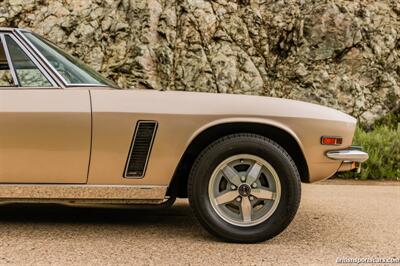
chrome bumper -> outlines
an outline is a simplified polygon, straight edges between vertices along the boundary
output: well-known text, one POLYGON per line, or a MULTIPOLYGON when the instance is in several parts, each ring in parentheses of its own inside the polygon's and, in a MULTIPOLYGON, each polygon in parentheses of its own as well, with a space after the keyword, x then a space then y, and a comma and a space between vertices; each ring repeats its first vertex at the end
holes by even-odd
POLYGON ((357 169, 358 174, 361 170, 361 163, 366 161, 369 157, 367 152, 362 151, 361 147, 357 147, 353 146, 348 149, 344 150, 336 150, 327 152, 326 155, 330 159, 342 161, 341 165, 337 171, 339 172, 350 171, 356 169, 357 169))
POLYGON ((342 150, 336 150, 330 151, 326 153, 326 156, 331 159, 338 160, 345 162, 354 162, 361 163, 365 161, 369 158, 368 153, 367 153, 363 151, 358 147, 350 147, 350 149, 342 150))

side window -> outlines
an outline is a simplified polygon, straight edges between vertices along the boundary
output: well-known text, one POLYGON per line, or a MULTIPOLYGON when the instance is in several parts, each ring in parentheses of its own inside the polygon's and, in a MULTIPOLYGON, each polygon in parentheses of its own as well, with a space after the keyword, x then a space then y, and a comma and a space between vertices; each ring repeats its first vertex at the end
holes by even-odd
POLYGON ((10 68, 8 64, 7 59, 4 48, 3 44, 0 38, 0 87, 8 87, 15 86, 15 84, 12 77, 10 68))
POLYGON ((5 37, 7 46, 10 56, 18 81, 20 87, 52 87, 52 85, 34 63, 30 59, 25 53, 22 49, 10 36, 6 35, 5 37))
POLYGON ((55 45, 41 37, 37 35, 27 32, 23 32, 24 36, 43 56, 50 64, 60 75, 68 85, 79 85, 83 84, 90 85, 95 85, 115 87, 117 86, 111 81, 103 77, 98 73, 86 65, 78 59, 64 52, 59 48, 55 45))

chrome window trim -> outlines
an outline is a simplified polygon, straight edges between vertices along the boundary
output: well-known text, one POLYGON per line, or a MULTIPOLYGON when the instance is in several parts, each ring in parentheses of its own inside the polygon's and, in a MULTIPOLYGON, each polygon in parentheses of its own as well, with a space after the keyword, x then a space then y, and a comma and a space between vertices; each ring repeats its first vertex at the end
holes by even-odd
POLYGON ((109 87, 109 86, 102 84, 95 84, 77 83, 75 84, 68 84, 69 87, 109 87))
POLYGON ((7 32, 11 32, 15 30, 15 28, 7 27, 0 27, 0 31, 3 32, 3 31, 7 32))
MULTIPOLYGON (((17 77, 16 74, 13 63, 12 63, 8 48, 5 38, 4 34, 2 33, 0 36, 1 41, 5 55, 6 55, 6 59, 10 70, 12 78, 13 78, 14 85, 15 87, 19 87, 19 82, 17 77)), ((9 86, 5 88, 13 87, 14 86, 9 86)))
POLYGON ((30 52, 30 56, 36 60, 42 67, 46 71, 47 75, 52 77, 51 78, 56 82, 58 88, 65 88, 65 85, 53 71, 51 68, 51 64, 50 67, 45 60, 44 62, 42 55, 29 43, 29 40, 26 40, 23 35, 19 33, 19 31, 24 32, 30 32, 29 30, 21 29, 14 29, 13 34, 14 32, 14 35, 26 49, 30 52))
MULTIPOLYGON (((64 87, 68 86, 66 81, 58 72, 49 62, 39 51, 22 33, 22 31, 18 29, 15 30, 15 31, 25 42, 35 53, 46 65, 52 72, 62 83, 64 87)), ((30 31, 26 31, 24 32, 28 32, 30 31)))
POLYGON ((61 89, 63 88, 57 87, 22 87, 0 86, 0 90, 31 90, 50 90, 61 89))
POLYGON ((50 70, 51 68, 52 73, 57 76, 57 77, 62 83, 64 87, 109 87, 109 86, 102 84, 89 84, 83 83, 85 84, 71 83, 67 82, 63 76, 53 67, 50 63, 38 50, 24 35, 23 32, 26 32, 31 33, 31 31, 16 29, 15 31, 29 46, 43 62, 47 65, 50 70))
MULTIPOLYGON (((13 39, 16 43, 23 51, 25 54, 32 62, 44 76, 48 81, 51 85, 50 87, 39 87, 48 89, 57 88, 59 87, 57 83, 54 80, 47 72, 42 66, 31 54, 26 48, 16 37, 9 33, 7 33, 2 35, 5 40, 5 35, 6 35, 13 39)), ((18 88, 34 88, 32 87, 27 87, 25 86, 23 87, 18 84, 18 88)), ((7 52, 9 52, 8 50, 8 46, 7 48, 7 52)), ((10 59, 12 62, 11 58, 10 56, 10 59)), ((15 70, 13 66, 14 72, 15 70)), ((15 74, 16 76, 16 71, 15 74)))

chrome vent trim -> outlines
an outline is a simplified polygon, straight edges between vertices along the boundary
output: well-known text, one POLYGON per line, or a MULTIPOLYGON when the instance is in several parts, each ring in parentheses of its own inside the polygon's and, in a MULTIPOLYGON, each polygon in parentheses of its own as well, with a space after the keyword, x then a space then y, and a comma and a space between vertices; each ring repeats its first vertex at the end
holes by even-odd
POLYGON ((157 121, 138 121, 136 127, 128 158, 124 175, 124 177, 129 178, 142 178, 144 177, 148 161, 151 151, 154 139, 157 129, 158 125, 157 121))

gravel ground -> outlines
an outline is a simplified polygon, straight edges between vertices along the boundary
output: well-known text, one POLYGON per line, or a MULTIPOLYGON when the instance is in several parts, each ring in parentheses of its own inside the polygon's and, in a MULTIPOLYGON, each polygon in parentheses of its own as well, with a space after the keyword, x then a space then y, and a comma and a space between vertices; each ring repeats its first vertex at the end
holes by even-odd
POLYGON ((109 265, 113 264, 162 265, 217 265, 221 264, 246 265, 275 265, 279 264, 294 265, 335 265, 337 257, 400 257, 400 186, 360 185, 341 185, 329 182, 324 184, 303 185, 302 203, 296 218, 286 231, 274 239, 264 243, 247 245, 223 243, 212 237, 202 229, 194 217, 186 201, 178 201, 171 210, 140 210, 77 208, 58 206, 0 206, 0 264, 30 265, 109 265))

